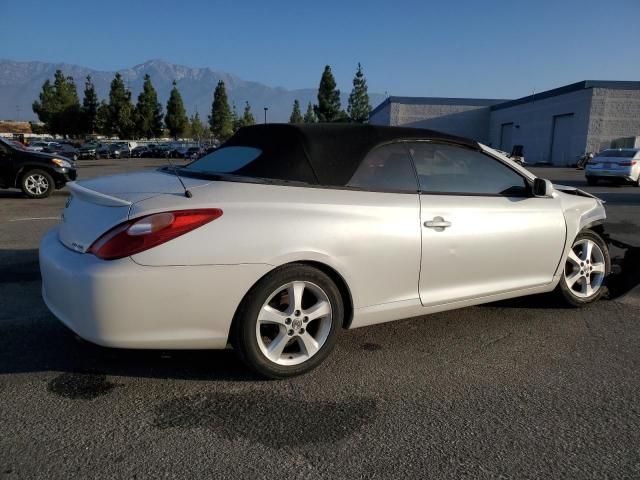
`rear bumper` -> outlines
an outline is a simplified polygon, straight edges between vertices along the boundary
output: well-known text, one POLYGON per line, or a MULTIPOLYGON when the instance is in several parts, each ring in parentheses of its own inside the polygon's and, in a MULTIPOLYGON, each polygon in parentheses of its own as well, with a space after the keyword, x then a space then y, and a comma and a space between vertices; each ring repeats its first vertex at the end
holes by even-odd
POLYGON ((631 171, 600 170, 585 170, 585 176, 591 178, 601 178, 618 179, 626 181, 633 181, 635 180, 631 171))
POLYGON ((174 348, 179 349, 226 348, 229 328, 236 309, 244 295, 255 282, 273 267, 266 265, 219 265, 150 267, 137 264, 129 258, 111 261, 103 261, 92 255, 73 252, 59 242, 56 228, 47 233, 40 245, 40 263, 43 299, 50 310, 60 321, 84 339, 103 346, 129 348, 174 348))

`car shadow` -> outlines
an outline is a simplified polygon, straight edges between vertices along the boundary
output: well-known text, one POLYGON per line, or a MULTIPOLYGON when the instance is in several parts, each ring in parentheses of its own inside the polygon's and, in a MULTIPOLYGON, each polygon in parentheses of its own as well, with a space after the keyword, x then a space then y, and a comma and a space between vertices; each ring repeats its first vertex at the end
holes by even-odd
POLYGON ((0 190, 0 198, 22 198, 27 199, 27 198, 21 191, 17 190, 0 190))
MULTIPOLYGON (((31 199, 25 195, 19 190, 6 190, 2 189, 0 192, 0 199, 4 198, 9 199, 14 199, 35 200, 31 199)), ((60 189, 52 191, 50 197, 64 196, 68 196, 68 191, 64 189, 60 189)), ((41 201, 41 199, 34 199, 37 201, 41 201)))

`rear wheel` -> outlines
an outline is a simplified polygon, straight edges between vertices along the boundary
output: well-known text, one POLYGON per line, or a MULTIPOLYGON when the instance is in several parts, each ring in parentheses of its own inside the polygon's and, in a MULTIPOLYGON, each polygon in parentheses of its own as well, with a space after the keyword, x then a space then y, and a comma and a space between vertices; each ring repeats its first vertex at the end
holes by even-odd
POLYGON ((53 179, 50 174, 42 170, 30 170, 23 174, 20 185, 23 192, 27 197, 36 199, 48 197, 51 194, 55 187, 53 179))
POLYGON ((576 237, 566 260, 563 276, 560 282, 559 291, 567 302, 573 306, 583 306, 599 299, 605 292, 605 280, 610 271, 610 257, 606 243, 594 232, 587 230, 582 232, 576 237))
POLYGON ((308 265, 293 264, 276 269, 257 283, 245 297, 236 314, 232 330, 232 342, 239 355, 247 365, 263 376, 276 379, 290 377, 308 372, 324 361, 334 347, 338 331, 342 325, 343 309, 341 297, 335 284, 326 274, 308 265))

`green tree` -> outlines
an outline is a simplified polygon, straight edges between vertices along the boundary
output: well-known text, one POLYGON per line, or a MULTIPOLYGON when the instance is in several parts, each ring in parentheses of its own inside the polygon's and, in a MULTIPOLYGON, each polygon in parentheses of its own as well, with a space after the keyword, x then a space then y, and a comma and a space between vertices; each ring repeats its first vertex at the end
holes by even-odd
POLYGON ((312 105, 309 101, 308 106, 306 112, 303 118, 304 123, 317 123, 318 119, 315 113, 314 107, 312 105))
POLYGON ((336 82, 329 65, 326 65, 321 78, 318 91, 318 104, 314 108, 319 122, 332 122, 342 120, 340 98, 340 91, 336 87, 336 82))
POLYGON ((113 131, 111 129, 110 114, 110 110, 109 106, 106 101, 102 100, 99 105, 97 109, 96 120, 96 132, 97 132, 103 135, 109 136, 113 135, 113 131))
POLYGON ((178 91, 176 82, 174 79, 173 85, 167 105, 167 112, 165 118, 165 124, 171 136, 177 138, 182 135, 183 135, 188 125, 188 120, 181 96, 179 91, 178 91))
POLYGON ((84 94, 82 109, 82 124, 80 129, 81 133, 94 134, 97 130, 97 117, 99 102, 95 88, 90 75, 86 76, 84 94))
POLYGON ((232 120, 233 130, 234 132, 238 130, 242 125, 241 124, 241 119, 238 117, 237 110, 234 102, 232 105, 232 120))
POLYGON ((121 75, 117 72, 111 83, 110 87, 108 109, 108 118, 105 130, 110 132, 111 135, 116 135, 121 139, 134 137, 135 131, 135 110, 131 100, 131 92, 126 88, 121 75))
POLYGON ((371 111, 371 107, 369 103, 368 88, 360 63, 358 63, 358 68, 353 80, 353 88, 349 96, 347 111, 351 120, 351 121, 361 123, 367 122, 371 111))
POLYGON ((198 113, 197 112, 191 116, 189 123, 189 131, 191 138, 196 139, 200 139, 204 137, 208 128, 203 124, 198 113))
POLYGON ((54 116, 55 116, 58 105, 57 99, 55 93, 55 89, 48 78, 43 85, 39 96, 39 100, 34 101, 32 105, 32 109, 39 119, 44 125, 44 127, 47 131, 51 131, 54 116))
POLYGON ((163 117, 162 107, 158 100, 156 91, 152 84, 150 76, 145 73, 143 85, 143 89, 138 97, 135 112, 136 130, 139 135, 147 138, 158 137, 162 135, 163 129, 162 121, 163 117))
POLYGON ((46 130, 53 134, 77 134, 80 128, 81 122, 81 111, 80 104, 75 83, 72 77, 65 77, 61 70, 56 70, 53 85, 48 79, 44 83, 39 98, 33 103, 32 107, 34 112, 45 125, 46 130))
POLYGON ((293 107, 292 112, 290 116, 289 123, 298 124, 305 122, 301 113, 299 100, 295 99, 293 105, 293 107))
POLYGON ((255 119, 252 113, 250 105, 248 101, 246 101, 243 113, 243 115, 240 119, 240 127, 250 126, 256 124, 255 119))
POLYGON ((210 129, 213 134, 218 140, 223 141, 229 138, 233 133, 233 119, 227 96, 224 82, 220 80, 215 88, 211 114, 209 117, 209 121, 210 129))

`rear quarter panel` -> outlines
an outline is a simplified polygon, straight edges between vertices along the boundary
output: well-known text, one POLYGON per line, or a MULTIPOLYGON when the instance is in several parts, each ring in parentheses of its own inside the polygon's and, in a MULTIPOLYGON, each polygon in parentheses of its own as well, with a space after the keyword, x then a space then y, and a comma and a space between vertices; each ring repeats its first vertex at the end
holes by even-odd
POLYGON ((210 187, 198 189, 191 199, 168 194, 133 204, 131 216, 182 208, 222 208, 223 216, 207 225, 162 245, 132 257, 135 262, 144 265, 265 264, 276 266, 298 261, 317 261, 330 266, 341 275, 349 286, 355 308, 418 298, 418 280, 420 264, 420 233, 419 200, 417 194, 376 193, 348 190, 265 185, 215 181, 210 187))

